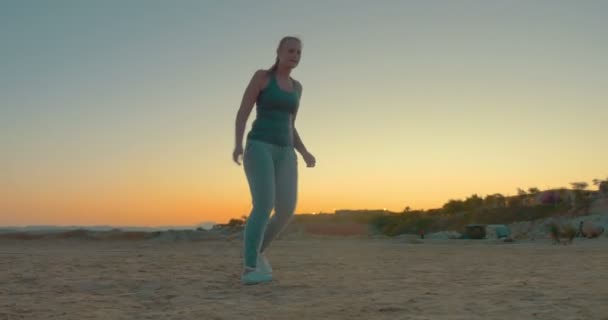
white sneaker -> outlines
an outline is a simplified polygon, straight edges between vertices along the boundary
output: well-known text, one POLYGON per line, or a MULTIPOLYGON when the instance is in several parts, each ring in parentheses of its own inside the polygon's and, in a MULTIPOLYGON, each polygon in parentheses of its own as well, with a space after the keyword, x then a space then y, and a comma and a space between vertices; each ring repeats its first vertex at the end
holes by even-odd
POLYGON ((272 267, 263 253, 259 253, 257 256, 257 262, 256 271, 266 274, 272 274, 272 267))
POLYGON ((246 285, 251 285, 266 282, 272 281, 272 276, 271 274, 263 273, 257 270, 253 270, 255 271, 244 272, 241 277, 241 282, 246 285))

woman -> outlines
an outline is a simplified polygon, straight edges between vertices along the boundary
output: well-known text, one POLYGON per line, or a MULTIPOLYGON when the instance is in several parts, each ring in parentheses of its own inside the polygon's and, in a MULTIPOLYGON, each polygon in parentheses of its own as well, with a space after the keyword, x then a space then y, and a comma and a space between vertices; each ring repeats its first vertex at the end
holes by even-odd
POLYGON ((270 243, 288 223, 295 210, 297 195, 297 157, 295 150, 300 153, 308 167, 315 167, 315 157, 305 147, 294 126, 303 86, 289 76, 291 72, 298 64, 301 56, 301 41, 295 37, 284 37, 279 44, 275 64, 268 70, 257 70, 253 76, 244 93, 236 118, 236 138, 233 159, 240 166, 239 159, 241 155, 252 198, 253 207, 246 224, 244 234, 244 269, 240 280, 245 284, 255 284, 272 280, 272 270, 263 253, 270 243), (254 104, 257 104, 256 112, 257 116, 248 135, 245 150, 242 143, 245 126, 254 104), (269 222, 270 213, 274 207, 275 212, 269 222))

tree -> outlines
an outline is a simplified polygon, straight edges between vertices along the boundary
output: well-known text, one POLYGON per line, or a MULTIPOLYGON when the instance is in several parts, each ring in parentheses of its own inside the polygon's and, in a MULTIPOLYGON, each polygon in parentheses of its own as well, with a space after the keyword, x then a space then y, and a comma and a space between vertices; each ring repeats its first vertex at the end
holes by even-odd
POLYGON ((517 208, 522 206, 523 204, 523 200, 521 196, 514 196, 506 199, 506 203, 507 207, 512 208, 517 208))
POLYGON ((479 208, 483 206, 483 199, 476 194, 474 194, 464 200, 464 206, 466 210, 473 210, 479 208))
POLYGON ((597 186, 598 186, 598 190, 600 193, 605 195, 608 194, 608 178, 606 178, 606 180, 597 179, 593 179, 593 184, 597 186))
POLYGON ((452 199, 443 205, 443 208, 444 212, 449 213, 454 213, 462 211, 464 211, 465 208, 464 203, 462 200, 454 200, 452 199))
POLYGON ((247 222, 243 219, 237 219, 231 218, 233 219, 230 219, 227 225, 227 226, 232 227, 238 227, 242 226, 247 222))
POLYGON ((517 194, 520 196, 526 195, 527 193, 526 191, 520 188, 517 188, 517 194))
POLYGON ((585 195, 585 194, 584 190, 588 187, 588 183, 586 182, 572 182, 571 185, 574 190, 573 191, 574 200, 572 204, 574 210, 578 210, 579 209, 588 207, 590 203, 589 204, 589 200, 585 195))
POLYGON ((528 189, 528 192, 531 194, 536 194, 540 192, 540 190, 536 187, 532 187, 528 189))
POLYGON ((588 187, 588 183, 586 182, 574 182, 570 183, 573 189, 578 190, 584 190, 588 187))
POLYGON ((497 194, 487 195, 484 199, 484 205, 488 207, 497 208, 506 206, 506 201, 505 197, 501 194, 499 193, 495 193, 497 194))
POLYGON ((608 180, 604 181, 603 181, 600 183, 598 188, 601 194, 602 193, 604 195, 608 195, 608 180))

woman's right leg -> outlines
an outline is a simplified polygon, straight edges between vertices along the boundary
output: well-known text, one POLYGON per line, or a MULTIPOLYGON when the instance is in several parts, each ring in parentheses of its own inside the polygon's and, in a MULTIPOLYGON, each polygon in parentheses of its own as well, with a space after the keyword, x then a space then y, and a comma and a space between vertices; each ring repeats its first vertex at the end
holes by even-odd
POLYGON ((263 238, 269 217, 274 205, 275 189, 275 181, 274 166, 271 146, 264 143, 253 140, 248 140, 243 157, 243 161, 253 203, 253 208, 247 220, 244 232, 244 266, 247 268, 255 268, 258 254, 263 238))

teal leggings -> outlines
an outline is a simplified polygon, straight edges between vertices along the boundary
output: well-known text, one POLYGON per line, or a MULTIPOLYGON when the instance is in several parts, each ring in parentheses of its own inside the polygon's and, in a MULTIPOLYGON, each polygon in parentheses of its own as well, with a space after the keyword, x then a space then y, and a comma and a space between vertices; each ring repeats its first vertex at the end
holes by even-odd
POLYGON ((280 146, 248 138, 243 156, 243 161, 252 199, 253 207, 246 224, 244 232, 244 265, 252 268, 256 267, 258 253, 263 252, 274 238, 279 234, 292 218, 295 209, 297 198, 297 156, 293 146, 280 146), (270 214, 274 207, 275 212, 270 220, 270 214))

